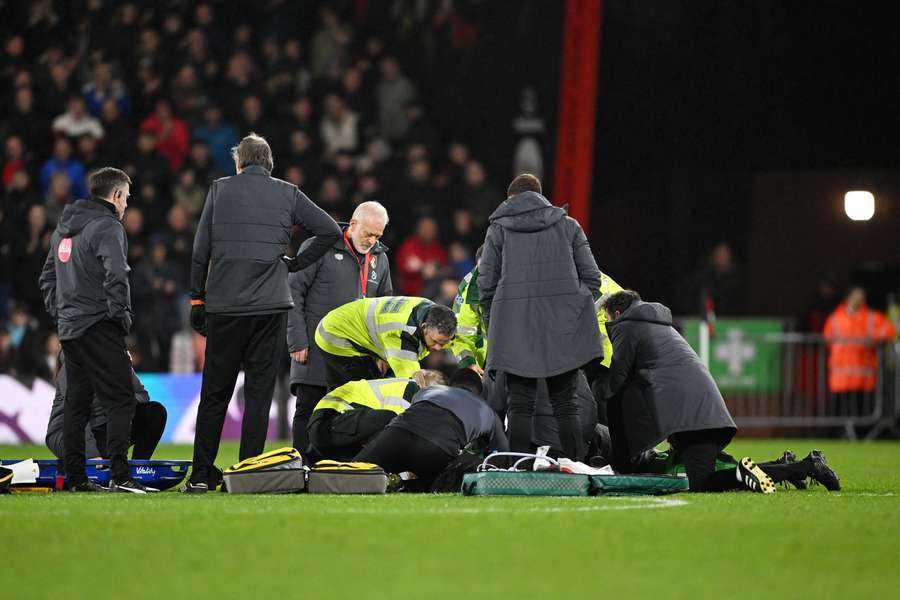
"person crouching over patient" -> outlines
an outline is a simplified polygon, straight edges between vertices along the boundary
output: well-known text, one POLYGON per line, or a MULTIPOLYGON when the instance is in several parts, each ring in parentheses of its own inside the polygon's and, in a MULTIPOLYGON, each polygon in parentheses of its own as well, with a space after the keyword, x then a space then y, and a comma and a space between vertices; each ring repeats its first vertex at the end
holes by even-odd
POLYGON ((390 422, 383 432, 368 444, 353 460, 377 464, 390 473, 412 472, 416 477, 403 486, 408 491, 428 491, 437 477, 467 448, 475 454, 485 454, 491 451, 509 451, 509 445, 501 422, 496 414, 480 396, 482 389, 482 379, 470 368, 459 369, 451 378, 450 386, 435 385, 416 394, 409 408, 390 422))
POLYGON ((416 393, 433 385, 446 383, 441 372, 430 370, 419 370, 410 378, 391 378, 351 381, 329 392, 315 406, 308 426, 309 446, 307 453, 310 461, 322 459, 348 460, 358 453, 368 441, 380 433, 392 419, 409 407, 412 399, 416 393))
POLYGON ((743 488, 765 493, 775 492, 774 482, 748 457, 743 457, 733 469, 716 471, 716 458, 736 434, 737 428, 709 371, 694 351, 674 328, 670 309, 662 304, 643 302, 637 292, 626 290, 611 295, 603 304, 608 320, 606 325, 613 347, 609 376, 610 397, 608 408, 613 450, 613 466, 618 471, 630 472, 637 456, 667 439, 679 454, 690 483, 690 491, 712 492, 743 488))

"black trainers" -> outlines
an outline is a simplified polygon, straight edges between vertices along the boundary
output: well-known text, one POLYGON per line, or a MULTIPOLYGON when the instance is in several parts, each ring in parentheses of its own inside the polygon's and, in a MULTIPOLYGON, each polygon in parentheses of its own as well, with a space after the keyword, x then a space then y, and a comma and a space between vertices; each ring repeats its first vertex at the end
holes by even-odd
POLYGON ((841 487, 839 478, 835 471, 828 465, 824 456, 820 450, 812 450, 804 460, 812 462, 813 472, 811 476, 813 481, 823 485, 828 491, 840 491, 841 487))
MULTIPOLYGON (((774 463, 786 465, 796 463, 797 461, 795 453, 789 450, 785 450, 781 457, 772 462, 774 463)), ((787 482, 794 486, 796 489, 803 490, 808 488, 805 478, 788 479, 787 482)))
POLYGON ((208 486, 209 490, 215 490, 221 486, 224 486, 224 476, 223 472, 219 469, 213 465, 210 475, 208 479, 208 486))
POLYGON ((752 491, 765 494, 770 494, 776 492, 776 486, 769 476, 748 457, 743 457, 739 462, 736 471, 737 480, 752 491))
POLYGON ((146 486, 134 480, 129 479, 119 483, 111 480, 109 491, 112 492, 130 493, 137 494, 145 494, 158 492, 158 489, 146 486))
POLYGON ((87 480, 87 481, 68 487, 66 491, 75 492, 106 492, 110 490, 102 486, 91 480, 87 480))
POLYGON ((204 494, 209 491, 209 487, 207 483, 196 483, 188 481, 181 487, 179 491, 184 494, 204 494))

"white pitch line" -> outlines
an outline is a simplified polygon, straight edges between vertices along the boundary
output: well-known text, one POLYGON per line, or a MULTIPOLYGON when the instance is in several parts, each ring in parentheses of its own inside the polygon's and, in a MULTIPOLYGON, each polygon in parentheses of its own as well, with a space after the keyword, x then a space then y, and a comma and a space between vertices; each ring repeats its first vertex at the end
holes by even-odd
MULTIPOLYGON (((501 506, 478 506, 446 505, 439 507, 398 507, 382 506, 378 507, 328 506, 311 506, 308 510, 320 514, 348 514, 382 516, 451 515, 505 514, 566 513, 577 513, 622 510, 669 508, 687 505, 688 501, 680 499, 651 497, 653 498, 606 498, 602 503, 585 499, 585 503, 566 502, 567 506, 563 505, 543 506, 524 506, 520 504, 501 506)), ((264 512, 289 513, 293 514, 303 509, 301 504, 289 507, 283 506, 272 507, 222 506, 223 512, 231 514, 248 514, 264 512)))

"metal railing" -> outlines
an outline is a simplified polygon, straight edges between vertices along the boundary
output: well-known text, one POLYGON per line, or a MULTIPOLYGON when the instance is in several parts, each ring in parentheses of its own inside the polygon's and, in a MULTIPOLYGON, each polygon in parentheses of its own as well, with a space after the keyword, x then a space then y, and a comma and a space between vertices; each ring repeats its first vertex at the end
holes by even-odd
POLYGON ((858 430, 864 427, 866 439, 874 439, 887 431, 899 438, 897 404, 900 397, 900 374, 898 370, 898 346, 892 343, 876 343, 869 339, 826 339, 821 335, 793 333, 746 334, 742 340, 751 345, 757 355, 756 370, 751 378, 730 379, 725 375, 717 374, 717 383, 738 426, 744 428, 818 429, 825 428, 842 429, 848 438, 856 439, 858 430), (866 385, 857 385, 839 392, 833 390, 829 384, 829 351, 833 344, 849 344, 874 350, 877 361, 874 390, 866 385))

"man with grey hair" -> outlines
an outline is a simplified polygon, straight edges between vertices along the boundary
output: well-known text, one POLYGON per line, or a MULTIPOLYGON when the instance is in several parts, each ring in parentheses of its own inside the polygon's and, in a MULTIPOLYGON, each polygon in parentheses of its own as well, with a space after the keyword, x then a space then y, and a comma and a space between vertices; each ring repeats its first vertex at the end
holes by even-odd
POLYGON ((260 454, 264 447, 278 364, 285 337, 287 314, 294 306, 288 282, 288 271, 301 270, 315 263, 340 239, 340 227, 293 184, 271 177, 273 162, 271 148, 263 137, 250 133, 232 150, 237 174, 214 181, 209 189, 195 237, 191 273, 191 326, 207 338, 200 400, 196 424, 192 476, 182 491, 189 493, 203 493, 219 482, 220 475, 214 466, 226 413, 240 370, 244 369, 244 407, 240 451, 240 460, 260 454), (300 225, 313 235, 295 257, 286 257, 293 225, 300 225))
MULTIPOLYGON (((388 212, 379 202, 370 201, 359 204, 344 230, 342 238, 335 242, 332 248, 311 267, 290 275, 290 285, 295 307, 290 311, 287 329, 288 348, 291 355, 291 390, 297 398, 293 426, 293 446, 304 453, 308 448, 307 425, 316 405, 326 392, 325 366, 320 349, 312 341, 320 320, 333 309, 354 300, 367 297, 391 296, 393 292, 388 259, 385 255, 387 249, 379 240, 388 222, 388 212)), ((308 240, 301 247, 301 251, 312 242, 308 240)))

